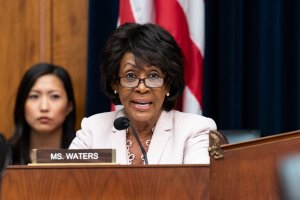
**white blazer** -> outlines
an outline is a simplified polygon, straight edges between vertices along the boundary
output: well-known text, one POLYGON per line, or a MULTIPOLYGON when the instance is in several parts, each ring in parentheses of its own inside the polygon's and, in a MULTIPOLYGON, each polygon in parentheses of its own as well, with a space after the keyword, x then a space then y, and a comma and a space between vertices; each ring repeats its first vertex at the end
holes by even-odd
MULTIPOLYGON (((181 112, 174 110, 168 112, 163 111, 156 125, 147 154, 148 162, 150 164, 209 164, 209 160, 210 160, 208 152, 209 142, 209 131, 217 129, 215 122, 211 118, 207 118, 199 115, 181 112)), ((120 164, 128 164, 126 145, 126 131, 122 130, 120 131, 114 128, 113 123, 115 119, 124 115, 123 110, 118 110, 118 111, 96 114, 90 117, 82 119, 81 129, 77 131, 76 135, 69 148, 72 149, 99 149, 103 148, 116 149, 116 162, 120 164)))

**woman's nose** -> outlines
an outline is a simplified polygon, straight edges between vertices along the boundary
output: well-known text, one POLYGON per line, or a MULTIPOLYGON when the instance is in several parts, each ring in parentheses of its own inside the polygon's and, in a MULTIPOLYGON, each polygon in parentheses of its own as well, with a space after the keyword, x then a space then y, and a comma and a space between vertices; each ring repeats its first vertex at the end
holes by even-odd
POLYGON ((139 83, 136 87, 136 91, 137 90, 141 92, 145 92, 149 90, 150 89, 146 86, 145 81, 146 80, 141 79, 140 78, 139 83))
POLYGON ((40 109, 43 113, 44 112, 49 110, 49 104, 48 99, 44 97, 44 98, 41 99, 40 105, 40 109))

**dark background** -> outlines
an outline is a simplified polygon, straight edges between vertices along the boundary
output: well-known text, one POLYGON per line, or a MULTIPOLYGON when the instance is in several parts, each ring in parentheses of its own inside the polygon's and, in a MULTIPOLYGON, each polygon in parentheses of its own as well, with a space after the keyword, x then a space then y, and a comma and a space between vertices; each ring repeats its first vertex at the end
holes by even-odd
MULTIPOLYGON (((300 44, 300 0, 222 0, 214 1, 205 1, 205 46, 203 115, 213 118, 216 122, 219 129, 260 129, 263 136, 271 135, 300 129, 300 56, 299 52, 300 44)), ((90 0, 89 15, 88 74, 86 116, 101 112, 110 111, 110 101, 101 93, 99 79, 100 53, 107 39, 117 25, 118 9, 118 0, 108 0, 104 1, 90 0)))

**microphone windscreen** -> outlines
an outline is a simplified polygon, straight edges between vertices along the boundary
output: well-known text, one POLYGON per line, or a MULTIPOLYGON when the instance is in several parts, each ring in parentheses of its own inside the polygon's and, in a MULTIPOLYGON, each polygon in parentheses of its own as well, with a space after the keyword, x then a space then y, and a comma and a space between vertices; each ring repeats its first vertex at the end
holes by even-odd
POLYGON ((130 123, 130 120, 128 118, 124 117, 120 117, 116 119, 115 119, 114 123, 114 127, 118 130, 123 130, 129 127, 130 123))

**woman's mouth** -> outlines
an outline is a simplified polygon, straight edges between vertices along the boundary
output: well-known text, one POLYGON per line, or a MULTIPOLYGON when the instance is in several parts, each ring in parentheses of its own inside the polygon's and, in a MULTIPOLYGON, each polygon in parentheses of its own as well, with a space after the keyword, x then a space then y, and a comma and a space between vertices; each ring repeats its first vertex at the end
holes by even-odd
POLYGON ((132 101, 133 105, 134 103, 135 108, 139 109, 137 110, 143 110, 141 111, 147 110, 149 109, 152 103, 152 101, 132 101))
POLYGON ((48 123, 50 120, 50 118, 46 117, 42 117, 38 118, 38 121, 41 123, 48 123))

